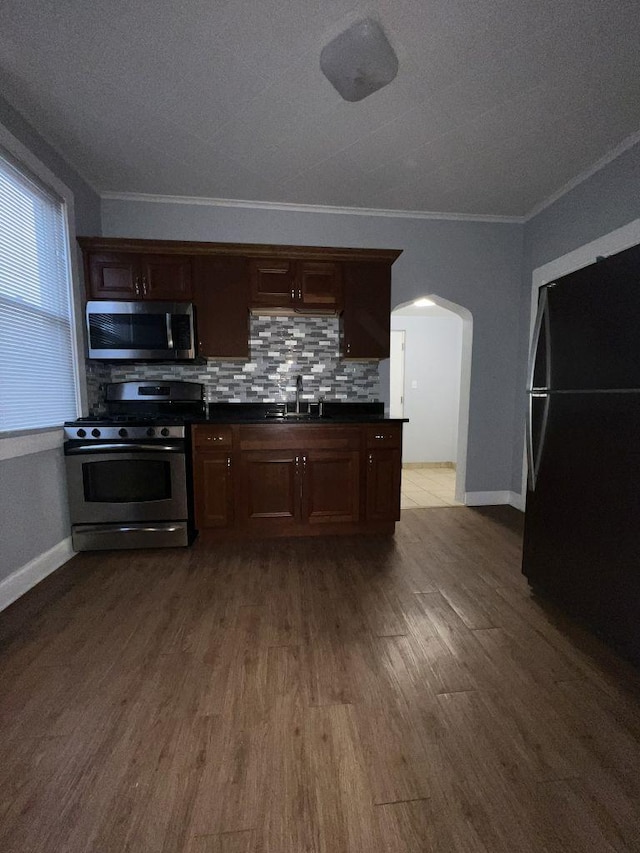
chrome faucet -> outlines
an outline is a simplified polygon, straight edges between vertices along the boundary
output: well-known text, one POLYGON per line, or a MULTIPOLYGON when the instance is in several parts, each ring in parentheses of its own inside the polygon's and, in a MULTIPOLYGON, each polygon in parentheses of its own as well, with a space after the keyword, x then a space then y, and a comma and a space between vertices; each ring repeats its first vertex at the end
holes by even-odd
POLYGON ((300 396, 302 392, 303 388, 302 381, 302 376, 298 375, 296 378, 296 392, 295 413, 300 415, 300 396))

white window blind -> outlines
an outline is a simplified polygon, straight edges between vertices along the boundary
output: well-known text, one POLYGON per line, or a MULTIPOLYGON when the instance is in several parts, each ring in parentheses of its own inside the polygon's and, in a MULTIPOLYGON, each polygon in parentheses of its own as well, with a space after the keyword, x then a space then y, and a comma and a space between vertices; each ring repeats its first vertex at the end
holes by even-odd
POLYGON ((64 420, 77 416, 75 363, 70 278, 67 254, 66 214, 63 201, 50 192, 0 154, 0 432, 62 425, 64 420))

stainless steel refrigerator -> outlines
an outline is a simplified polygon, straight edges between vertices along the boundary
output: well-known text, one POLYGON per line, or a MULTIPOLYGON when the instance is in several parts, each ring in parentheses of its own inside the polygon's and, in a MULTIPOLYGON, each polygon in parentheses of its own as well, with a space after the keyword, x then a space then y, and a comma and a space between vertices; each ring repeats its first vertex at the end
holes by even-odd
POLYGON ((522 569, 534 590, 551 598, 616 646, 627 657, 640 665, 640 245, 599 261, 541 288, 529 378, 528 456, 529 467, 522 569))

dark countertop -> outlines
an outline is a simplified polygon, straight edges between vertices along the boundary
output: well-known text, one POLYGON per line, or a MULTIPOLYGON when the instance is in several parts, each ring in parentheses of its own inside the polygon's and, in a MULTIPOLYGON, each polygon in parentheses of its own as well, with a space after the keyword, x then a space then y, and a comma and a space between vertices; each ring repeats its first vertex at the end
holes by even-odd
POLYGON ((300 410, 308 416, 302 418, 290 417, 295 409, 295 403, 210 403, 208 415, 190 418, 191 423, 257 424, 255 423, 287 424, 378 423, 406 423, 408 419, 389 418, 384 415, 384 404, 380 402, 366 403, 348 403, 329 401, 324 402, 322 416, 319 415, 319 404, 302 401, 300 410))

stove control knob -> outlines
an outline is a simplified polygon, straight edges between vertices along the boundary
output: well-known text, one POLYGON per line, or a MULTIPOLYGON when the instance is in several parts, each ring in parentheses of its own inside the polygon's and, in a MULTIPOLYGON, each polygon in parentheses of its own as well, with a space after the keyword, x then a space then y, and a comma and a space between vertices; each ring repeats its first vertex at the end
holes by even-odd
POLYGON ((96 438, 100 437, 101 434, 99 429, 95 428, 91 431, 91 435, 96 438))
POLYGON ((161 435, 165 437, 168 436, 169 436, 170 432, 168 428, 165 427, 161 429, 161 435))
POLYGON ((146 432, 147 436, 151 437, 155 436, 155 430, 153 427, 149 427, 146 432))
POLYGON ((128 433, 128 432, 125 428, 121 428, 118 432, 119 436, 125 438, 123 437, 127 437, 128 433))
POLYGON ((86 431, 83 429, 81 428, 77 430, 77 436, 80 438, 84 438, 86 435, 86 431))

